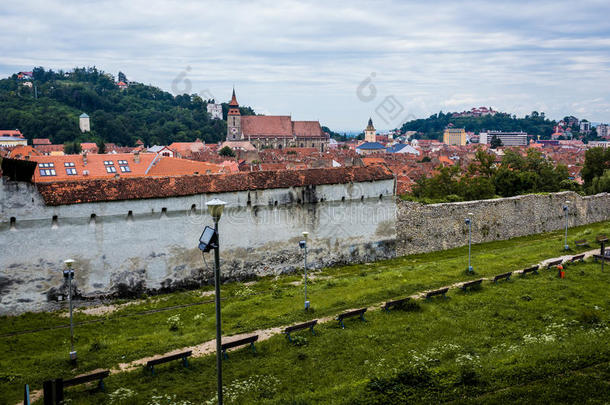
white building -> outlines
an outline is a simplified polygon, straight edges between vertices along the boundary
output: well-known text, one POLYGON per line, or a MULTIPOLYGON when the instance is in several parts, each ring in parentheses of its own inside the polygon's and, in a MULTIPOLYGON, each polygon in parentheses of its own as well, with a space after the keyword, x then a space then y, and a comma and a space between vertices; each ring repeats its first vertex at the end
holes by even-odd
POLYGON ((527 146, 528 142, 527 140, 528 134, 524 132, 513 132, 491 131, 486 132, 481 132, 479 135, 479 144, 490 144, 493 137, 495 136, 501 140, 503 146, 527 146))
POLYGON ((91 131, 90 130, 90 118, 86 113, 82 113, 79 117, 79 127, 82 133, 91 131))
POLYGON ((581 120, 579 126, 579 132, 584 133, 589 133, 591 129, 591 124, 590 122, 586 120, 581 120))
POLYGON ((207 111, 210 115, 212 119, 222 119, 222 105, 220 104, 208 103, 207 106, 207 111))
POLYGON ((610 136, 610 125, 606 124, 598 124, 596 128, 598 137, 607 138, 610 136))

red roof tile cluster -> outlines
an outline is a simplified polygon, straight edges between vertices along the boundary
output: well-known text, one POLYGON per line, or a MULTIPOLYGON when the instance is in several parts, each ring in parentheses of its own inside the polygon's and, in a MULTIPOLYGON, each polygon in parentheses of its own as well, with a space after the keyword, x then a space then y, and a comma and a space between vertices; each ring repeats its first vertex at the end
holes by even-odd
POLYGON ((35 138, 31 141, 33 141, 33 145, 51 145, 51 143, 50 139, 44 138, 35 138))
POLYGON ((336 184, 392 179, 393 175, 387 168, 380 166, 374 167, 321 169, 267 171, 214 175, 200 175, 169 177, 136 177, 113 179, 95 179, 84 181, 71 181, 47 183, 37 183, 36 185, 43 198, 45 204, 53 206, 70 204, 152 198, 161 198, 199 194, 295 187, 311 185, 336 184))

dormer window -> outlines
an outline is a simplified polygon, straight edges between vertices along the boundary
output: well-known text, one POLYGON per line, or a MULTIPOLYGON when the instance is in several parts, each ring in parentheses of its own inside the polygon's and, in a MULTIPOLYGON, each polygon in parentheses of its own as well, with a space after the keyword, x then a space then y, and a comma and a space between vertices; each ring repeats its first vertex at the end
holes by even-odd
POLYGON ((39 163, 39 167, 42 168, 54 168, 54 163, 39 163))
POLYGON ((120 166, 120 168, 121 172, 126 173, 131 172, 130 167, 128 166, 120 166))
POLYGON ((76 175, 77 173, 76 169, 71 167, 69 167, 64 170, 66 170, 66 174, 69 175, 76 175))
POLYGON ((106 166, 106 169, 107 173, 116 173, 116 168, 113 166, 106 166))
POLYGON ((56 176, 56 172, 55 169, 40 169, 39 171, 41 176, 56 176))
POLYGON ((114 164, 113 161, 109 160, 111 161, 104 161, 104 165, 109 166, 107 165, 112 165, 114 164))
POLYGON ((75 167, 75 163, 71 162, 64 162, 64 166, 67 167, 75 167))
POLYGON ((128 162, 125 160, 118 160, 118 164, 121 165, 128 165, 128 162))

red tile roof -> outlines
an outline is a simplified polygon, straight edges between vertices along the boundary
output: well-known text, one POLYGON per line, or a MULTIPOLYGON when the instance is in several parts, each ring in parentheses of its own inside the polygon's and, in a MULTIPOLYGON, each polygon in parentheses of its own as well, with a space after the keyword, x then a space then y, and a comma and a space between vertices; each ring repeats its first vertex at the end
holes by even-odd
POLYGON ((246 139, 250 136, 261 136, 284 137, 292 137, 292 122, 290 116, 244 116, 241 120, 243 134, 246 139))
POLYGON ((293 132, 296 137, 319 137, 325 135, 318 121, 293 121, 293 132))
POLYGON ((33 141, 33 145, 51 145, 51 143, 50 139, 44 138, 34 138, 33 141))
POLYGON ((37 183, 36 185, 43 198, 45 204, 54 206, 79 203, 182 196, 199 194, 295 187, 310 185, 333 184, 341 184, 379 180, 393 179, 393 175, 387 168, 380 166, 371 167, 333 168, 297 170, 245 172, 215 175, 198 175, 171 177, 129 177, 114 179, 94 179, 83 181, 70 181, 47 183, 37 183))

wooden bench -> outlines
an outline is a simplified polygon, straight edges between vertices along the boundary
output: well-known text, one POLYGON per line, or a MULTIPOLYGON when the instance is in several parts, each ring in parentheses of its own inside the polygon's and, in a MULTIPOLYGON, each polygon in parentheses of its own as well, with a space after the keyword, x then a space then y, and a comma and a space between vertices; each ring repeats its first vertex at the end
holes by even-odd
POLYGON ((300 330, 306 329, 309 328, 311 332, 311 333, 315 335, 314 328, 315 325, 317 324, 318 320, 314 320, 307 322, 287 327, 284 331, 283 333, 285 333, 289 341, 292 342, 291 338, 290 333, 300 330))
POLYGON ((573 263, 577 261, 584 261, 585 254, 581 254, 573 256, 568 260, 572 263, 573 263))
POLYGON ((151 374, 154 375, 154 366, 157 365, 169 362, 180 359, 182 360, 184 367, 188 367, 188 362, 187 358, 192 355, 192 350, 183 352, 154 359, 150 360, 146 363, 146 369, 150 370, 151 374))
POLYGON ((482 283, 483 279, 479 279, 477 280, 466 282, 461 285, 461 289, 466 292, 468 288, 478 287, 482 285, 482 283))
POLYGON ((587 240, 582 239, 584 240, 577 240, 575 241, 575 245, 578 247, 585 247, 589 246, 589 242, 588 244, 587 240))
POLYGON ((524 276, 529 273, 540 274, 538 273, 539 265, 535 265, 535 266, 530 267, 522 270, 520 274, 522 275, 520 276, 524 276))
POLYGON ((446 294, 449 288, 447 287, 441 289, 430 291, 428 291, 425 296, 426 299, 428 299, 435 296, 442 295, 444 299, 445 297, 446 299, 446 294))
POLYGON ((364 317, 364 314, 367 310, 367 308, 360 308, 362 309, 358 309, 346 312, 339 315, 336 319, 339 323, 343 330, 345 328, 343 320, 347 318, 358 316, 362 321, 366 321, 364 317))
POLYGON ((596 262, 603 259, 606 262, 610 261, 610 255, 606 255, 602 256, 601 254, 594 254, 593 257, 595 261, 596 262))
POLYGON ((596 242, 599 243, 606 242, 608 241, 608 237, 605 235, 598 235, 596 238, 596 242))
POLYGON ((507 281, 509 281, 512 274, 512 270, 511 272, 503 273, 504 274, 497 275, 493 278, 493 282, 497 284, 498 280, 504 279, 507 281))
MULTIPOLYGON (((104 391, 104 386, 103 379, 109 376, 110 371, 108 370, 99 369, 88 373, 79 375, 69 379, 63 380, 61 377, 54 380, 48 380, 43 382, 43 392, 44 404, 58 404, 63 403, 64 397, 64 387, 74 386, 90 382, 97 381, 98 383, 98 389, 104 391)), ((29 388, 27 393, 29 397, 29 388)))
POLYGON ((563 263, 563 259, 558 259, 554 260, 547 262, 546 267, 548 269, 554 266, 557 266, 562 264, 563 263))
POLYGON ((388 312, 391 307, 398 307, 398 308, 402 307, 405 303, 409 301, 410 299, 408 296, 407 298, 397 299, 399 300, 387 301, 385 304, 383 308, 388 312))
POLYGON ((258 340, 258 335, 253 335, 248 337, 247 337, 233 341, 221 344, 221 348, 222 352, 224 358, 227 359, 228 357, 226 353, 228 349, 245 345, 250 344, 251 349, 253 353, 256 353, 256 349, 254 343, 254 342, 258 340))

